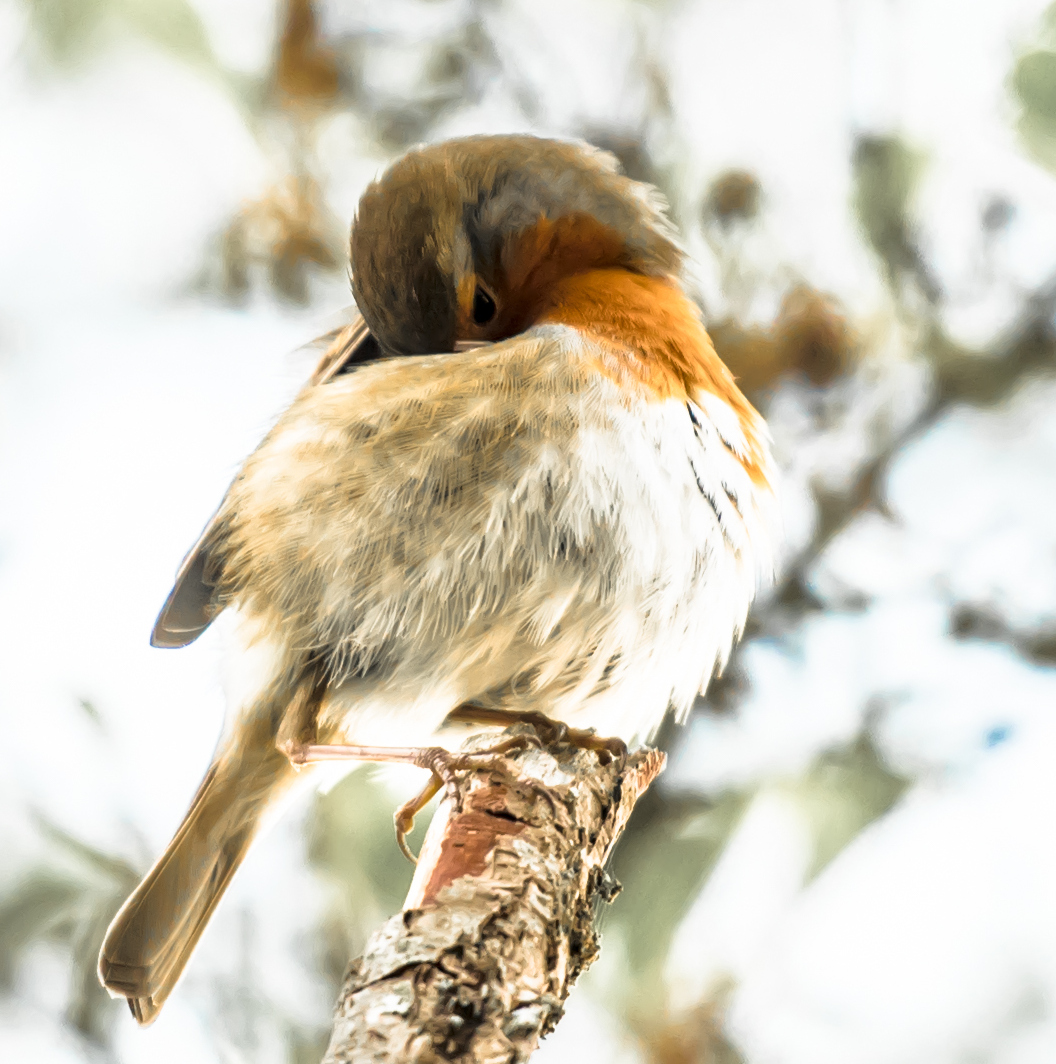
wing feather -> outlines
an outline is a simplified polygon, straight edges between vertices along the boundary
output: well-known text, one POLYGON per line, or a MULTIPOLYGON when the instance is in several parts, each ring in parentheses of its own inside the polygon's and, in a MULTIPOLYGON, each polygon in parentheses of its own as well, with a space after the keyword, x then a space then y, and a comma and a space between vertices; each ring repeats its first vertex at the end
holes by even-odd
MULTIPOLYGON (((160 648, 179 648, 190 644, 207 629, 219 611, 215 602, 215 567, 211 554, 211 545, 215 539, 218 515, 223 506, 222 502, 184 559, 177 573, 174 584, 159 613, 151 634, 151 645, 160 648)), ((323 339, 330 341, 309 380, 308 387, 316 387, 324 385, 356 365, 378 358, 381 351, 358 311, 350 323, 323 339)))

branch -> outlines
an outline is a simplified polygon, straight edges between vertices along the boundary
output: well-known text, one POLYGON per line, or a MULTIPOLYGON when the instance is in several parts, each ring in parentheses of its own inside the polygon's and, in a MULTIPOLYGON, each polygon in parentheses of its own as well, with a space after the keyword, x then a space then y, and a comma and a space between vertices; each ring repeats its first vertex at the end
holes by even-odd
POLYGON ((597 754, 557 745, 541 750, 532 748, 495 759, 495 767, 472 772, 463 780, 461 812, 446 798, 434 816, 404 908, 371 936, 363 955, 351 964, 338 1000, 332 1038, 323 1064, 454 1061, 515 1063, 527 1060, 543 1036, 555 1028, 573 983, 600 951, 593 919, 598 900, 611 901, 620 888, 604 867, 637 801, 664 766, 664 754, 649 749, 600 767, 597 754))
MULTIPOLYGON (((852 483, 844 492, 818 493, 819 519, 815 535, 788 567, 769 601, 783 608, 797 599, 809 609, 817 608, 812 596, 802 594, 805 571, 856 515, 871 505, 885 506, 877 490, 895 458, 926 434, 955 403, 993 404, 1003 400, 1028 376, 1051 372, 1056 364, 1056 331, 1052 322, 1056 311, 1056 274, 1051 275, 1026 297, 1018 315, 983 353, 960 349, 933 326, 932 345, 939 348, 933 394, 916 416, 888 439, 878 452, 859 470, 852 483)), ((766 619, 756 616, 748 624, 767 628, 766 619)), ((787 616, 781 616, 777 629, 788 630, 787 616)), ((734 652, 735 658, 743 643, 734 652)))

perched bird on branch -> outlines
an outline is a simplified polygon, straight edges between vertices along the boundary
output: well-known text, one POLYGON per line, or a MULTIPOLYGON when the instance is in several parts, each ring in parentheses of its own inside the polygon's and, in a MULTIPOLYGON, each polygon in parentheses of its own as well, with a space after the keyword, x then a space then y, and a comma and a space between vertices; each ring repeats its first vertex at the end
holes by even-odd
POLYGON ((431 770, 430 785, 396 814, 401 843, 417 809, 478 755, 455 755, 430 744, 447 721, 496 725, 528 720, 547 738, 564 737, 611 754, 655 731, 670 708, 681 718, 727 656, 770 559, 773 530, 772 470, 765 426, 715 353, 696 308, 680 286, 683 255, 656 192, 619 174, 614 158, 583 145, 516 135, 466 138, 411 151, 365 191, 351 232, 351 273, 360 319, 337 335, 314 376, 246 463, 180 573, 153 632, 155 646, 185 646, 226 607, 237 611, 239 639, 256 670, 255 681, 237 702, 209 770, 171 844, 115 917, 100 952, 100 980, 144 1025, 155 1019, 262 821, 314 761, 333 758, 409 762, 431 770))

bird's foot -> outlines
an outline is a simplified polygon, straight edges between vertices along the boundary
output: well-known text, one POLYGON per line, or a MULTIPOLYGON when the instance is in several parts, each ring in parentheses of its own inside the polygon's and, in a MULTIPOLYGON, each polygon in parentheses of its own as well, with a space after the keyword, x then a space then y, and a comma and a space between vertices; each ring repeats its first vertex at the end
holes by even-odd
POLYGON ((473 703, 464 703, 449 714, 446 721, 454 723, 494 724, 508 726, 519 723, 531 726, 536 732, 544 745, 555 745, 563 743, 597 753, 601 764, 608 764, 611 760, 624 758, 628 752, 627 744, 619 737, 602 737, 597 735, 594 729, 576 729, 563 722, 555 720, 538 711, 516 711, 480 706, 473 703))
POLYGON ((279 746, 294 766, 325 760, 350 760, 404 763, 428 770, 431 774, 429 782, 420 793, 397 809, 394 818, 397 841, 401 851, 414 863, 418 862, 406 842, 406 835, 413 829, 415 817, 440 790, 445 789, 457 812, 461 810, 462 800, 458 779, 458 772, 502 767, 500 756, 512 750, 539 744, 539 740, 529 735, 514 735, 480 751, 454 753, 440 747, 380 747, 336 744, 330 745, 300 743, 291 740, 279 746))
POLYGON ((528 735, 518 735, 507 738, 492 746, 480 751, 453 753, 441 747, 425 748, 420 751, 420 757, 414 763, 419 767, 428 769, 431 773, 430 780, 420 793, 398 808, 393 817, 398 844, 405 856, 414 863, 418 862, 406 842, 406 837, 413 829, 415 817, 441 789, 445 790, 456 813, 462 810, 462 795, 458 779, 459 772, 502 768, 501 755, 515 749, 540 745, 539 741, 528 735))

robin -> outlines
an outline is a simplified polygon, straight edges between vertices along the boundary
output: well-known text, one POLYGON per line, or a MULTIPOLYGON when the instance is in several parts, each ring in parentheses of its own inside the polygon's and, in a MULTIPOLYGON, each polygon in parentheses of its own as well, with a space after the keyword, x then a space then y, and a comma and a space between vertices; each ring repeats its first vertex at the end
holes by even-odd
POLYGON ((335 336, 316 373, 245 464, 181 571, 153 631, 154 646, 185 646, 224 608, 236 610, 238 638, 256 669, 254 681, 232 707, 224 736, 183 822, 166 850, 112 921, 100 953, 99 976, 113 996, 125 996, 138 1023, 150 1024, 172 991, 217 903, 261 824, 307 767, 330 758, 409 762, 430 770, 430 784, 395 816, 401 846, 416 810, 478 755, 456 755, 429 743, 446 722, 492 726, 527 720, 544 735, 615 753, 653 733, 670 709, 681 718, 727 657, 772 554, 773 473, 765 425, 718 358, 695 306, 679 284, 684 255, 655 191, 620 174, 614 158, 584 145, 524 136, 480 136, 417 149, 397 161, 361 198, 351 237, 351 284, 361 318, 335 336))

